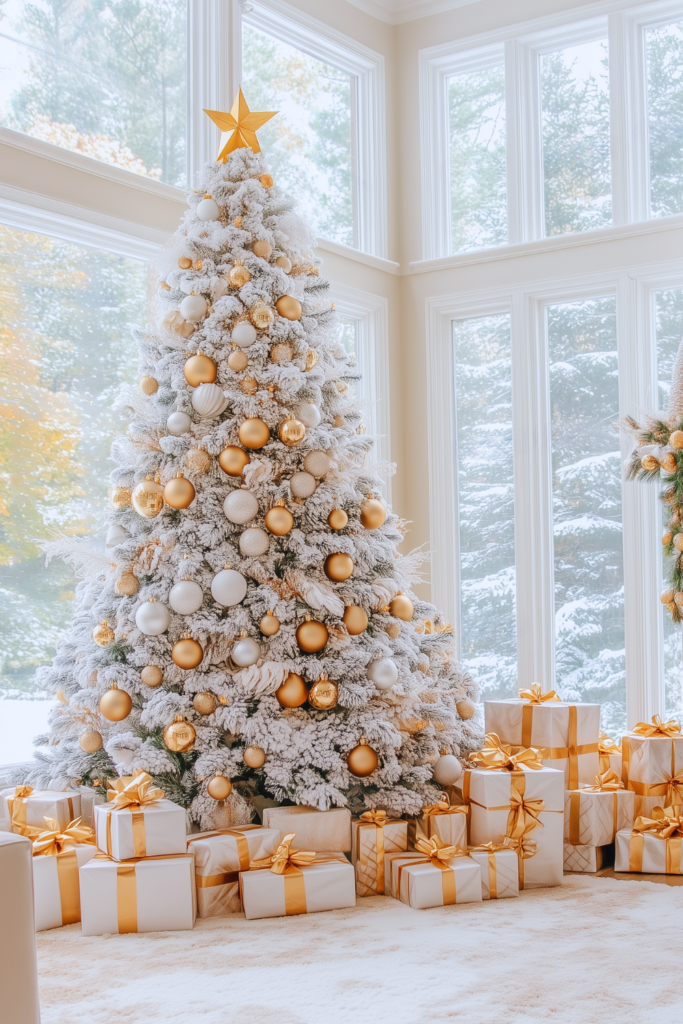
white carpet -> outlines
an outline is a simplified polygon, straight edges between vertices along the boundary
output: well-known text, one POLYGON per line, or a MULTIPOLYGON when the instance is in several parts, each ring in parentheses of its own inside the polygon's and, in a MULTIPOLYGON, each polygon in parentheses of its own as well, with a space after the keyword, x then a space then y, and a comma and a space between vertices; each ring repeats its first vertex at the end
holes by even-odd
POLYGON ((459 1021, 469 1024, 525 1024, 544 1020, 560 1024, 652 1024, 678 1024, 683 1018, 683 887, 566 875, 563 887, 522 893, 520 898, 417 912, 388 897, 359 898, 357 909, 247 923, 242 916, 198 921, 195 931, 83 938, 78 925, 38 934, 43 1024, 309 1024, 436 1024, 459 1021))

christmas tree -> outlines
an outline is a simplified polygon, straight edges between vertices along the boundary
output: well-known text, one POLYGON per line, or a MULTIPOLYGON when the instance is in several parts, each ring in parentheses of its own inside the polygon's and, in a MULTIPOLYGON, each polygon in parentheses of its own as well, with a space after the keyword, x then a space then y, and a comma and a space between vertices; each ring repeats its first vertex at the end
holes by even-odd
POLYGON ((338 342, 338 323, 309 230, 267 172, 255 132, 273 114, 250 112, 240 92, 230 113, 207 112, 222 131, 219 158, 205 167, 182 224, 161 255, 153 323, 136 335, 140 353, 140 391, 128 396, 133 422, 115 445, 106 556, 84 541, 61 540, 50 547, 80 571, 73 625, 50 667, 40 670, 40 685, 58 696, 49 736, 39 737, 35 764, 17 780, 57 789, 78 783, 103 787, 111 777, 143 769, 203 827, 247 821, 256 797, 326 809, 335 806, 415 814, 461 773, 457 758, 482 745, 475 712, 476 686, 455 660, 452 632, 435 608, 412 595, 424 555, 397 551, 407 526, 381 500, 382 475, 392 467, 369 465, 372 444, 351 389, 358 368, 338 342))

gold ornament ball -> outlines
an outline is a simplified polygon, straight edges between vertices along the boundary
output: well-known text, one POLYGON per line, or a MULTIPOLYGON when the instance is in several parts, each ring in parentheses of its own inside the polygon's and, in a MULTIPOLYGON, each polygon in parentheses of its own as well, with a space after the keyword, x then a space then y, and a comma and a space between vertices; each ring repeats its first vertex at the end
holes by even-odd
POLYGON ((283 364, 291 361, 293 355, 291 346, 285 342, 281 342, 272 346, 269 355, 270 361, 276 364, 283 364))
POLYGON ((327 557, 324 567, 325 574, 333 581, 338 582, 342 582, 348 579, 352 574, 354 570, 354 565, 353 561, 349 555, 341 553, 336 553, 327 557))
POLYGON ((241 262, 236 260, 228 275, 230 285, 235 288, 241 288, 251 280, 251 274, 247 268, 241 262))
POLYGON ((252 250, 255 255, 268 261, 272 253, 272 246, 267 240, 256 240, 253 245, 252 250))
POLYGON ((244 394, 251 395, 255 394, 258 388, 258 381, 252 377, 244 377, 240 383, 240 388, 244 394))
POLYGON ((659 469, 659 463, 657 459, 653 456, 648 454, 644 456, 641 460, 641 466, 644 470, 649 471, 653 471, 659 469))
POLYGON ((328 679, 324 674, 320 680, 313 684, 310 689, 308 695, 308 701, 311 706, 317 710, 329 710, 336 706, 338 699, 338 688, 336 683, 328 679))
POLYGON ((249 315, 252 323, 259 331, 267 331, 274 319, 274 314, 271 308, 262 303, 250 311, 249 315))
POLYGON ((139 381, 139 389, 143 395, 150 396, 158 391, 158 381, 154 378, 150 376, 143 376, 139 381))
POLYGON ((82 733, 79 738, 79 744, 82 750, 87 753, 94 753, 101 749, 103 744, 103 739, 100 733, 94 730, 89 730, 82 733))
POLYGON ((111 502, 114 508, 119 509, 129 506, 131 503, 131 496, 132 492, 130 488, 116 486, 111 490, 111 502))
POLYGON ((124 720, 129 714, 132 708, 132 700, 129 694, 125 691, 118 688, 116 684, 112 684, 112 687, 100 698, 99 708, 100 712, 107 720, 116 722, 124 720))
POLYGON ((361 523, 366 530, 373 530, 378 528, 385 522, 387 513, 383 504, 380 500, 368 497, 361 507, 361 523))
POLYGON ((363 608, 354 605, 350 605, 345 608, 343 620, 349 634, 353 636, 361 634, 367 628, 368 622, 368 617, 363 608))
POLYGON ((207 792, 209 796, 215 800, 220 801, 225 800, 232 793, 232 785, 229 779, 221 775, 215 775, 209 782, 207 786, 207 792))
POLYGON ((210 715, 215 711, 217 704, 216 699, 212 693, 205 691, 196 694, 193 698, 193 706, 195 711, 200 714, 206 716, 210 715))
POLYGON ((284 536, 291 532, 294 524, 294 520, 290 511, 286 508, 277 504, 266 513, 264 521, 266 529, 272 534, 276 536, 284 536))
POLYGON ((291 273, 292 266, 291 262, 288 257, 283 255, 276 259, 276 265, 280 267, 287 274, 291 273))
POLYGON ((174 722, 167 726, 163 733, 164 742, 168 750, 175 752, 182 753, 187 752, 193 748, 196 737, 195 728, 180 715, 175 718, 174 722))
POLYGON ((673 599, 675 605, 679 608, 683 607, 683 592, 676 592, 673 599))
POLYGON ((254 450, 262 448, 270 439, 270 431, 266 423, 261 419, 257 417, 248 417, 241 425, 238 432, 241 443, 247 448, 254 450))
POLYGON ((151 688, 157 687, 162 683, 163 677, 163 673, 161 668, 155 665, 148 665, 143 668, 141 672, 141 681, 147 686, 151 688))
POLYGON ((231 476, 241 476, 245 466, 249 464, 250 458, 244 450, 236 446, 227 446, 220 454, 218 458, 219 465, 224 472, 231 476))
POLYGON ((184 369, 185 378, 188 384, 192 387, 197 387, 203 383, 214 383, 217 377, 217 366, 213 359, 200 352, 198 352, 185 362, 184 369))
POLYGON ((92 632, 92 638, 99 646, 107 646, 112 643, 115 638, 115 633, 109 626, 106 620, 105 621, 95 626, 92 632))
POLYGON ((673 542, 674 546, 678 551, 683 552, 683 531, 675 535, 673 542))
POLYGON ((178 267, 181 269, 190 269, 192 266, 192 260, 187 257, 180 257, 178 260, 178 267))
POLYGON ((118 578, 115 583, 115 589, 118 594, 122 596, 131 596, 138 592, 139 586, 138 579, 132 571, 124 571, 118 578))
POLYGON ((678 467, 678 463, 675 454, 672 452, 668 452, 662 459, 660 464, 662 469, 669 473, 675 473, 678 467))
POLYGON ((660 600, 663 605, 667 605, 671 603, 674 599, 674 593, 673 589, 669 589, 662 592, 660 596, 660 600))
POLYGON ((188 670, 195 668, 201 663, 203 656, 203 650, 200 644, 195 640, 189 637, 185 637, 175 643, 171 653, 172 659, 177 666, 183 669, 188 670))
POLYGON ((235 372, 240 372, 247 368, 248 362, 248 355, 242 350, 237 348, 231 352, 228 358, 228 364, 231 370, 235 372))
POLYGON ((470 699, 464 698, 466 699, 459 700, 456 704, 456 709, 460 718, 465 720, 470 719, 475 715, 476 709, 475 705, 470 699))
POLYGON ((668 611, 673 614, 677 609, 676 603, 672 601, 671 603, 666 606, 668 611))
POLYGON ((164 488, 150 476, 143 481, 137 484, 133 490, 131 500, 133 507, 138 514, 146 518, 154 518, 160 513, 164 505, 164 488))
POLYGON ((347 756, 347 764, 349 769, 352 774, 358 777, 366 777, 372 774, 378 766, 379 762, 378 756, 375 750, 367 744, 365 740, 361 739, 358 745, 351 750, 347 756))
POLYGON ((286 708, 294 708, 299 707, 306 702, 308 695, 308 690, 301 676, 295 673, 290 673, 277 690, 275 695, 281 707, 286 708))
POLYGON ((281 296, 276 303, 276 308, 279 315, 291 321, 296 321, 300 319, 302 314, 302 307, 300 302, 295 298, 291 296, 281 296))
POLYGON ((662 543, 665 547, 671 542, 673 534, 671 530, 666 530, 662 535, 662 543))
POLYGON ((280 627, 280 622, 270 609, 267 614, 261 619, 260 625, 260 629, 262 633, 267 636, 276 635, 280 627))
POLYGON ((348 523, 348 515, 341 509, 334 508, 330 513, 328 517, 328 525, 335 530, 341 530, 345 528, 348 523))
POLYGON ((274 182, 272 176, 269 174, 265 173, 259 176, 259 180, 260 184, 265 188, 269 188, 273 186, 274 182))
POLYGON ((677 449, 683 449, 683 430, 676 430, 671 433, 669 437, 669 444, 672 448, 677 449))
POLYGON ((409 621, 413 618, 414 610, 414 606, 408 597, 399 593, 390 603, 390 611, 391 615, 404 621, 409 621))
POLYGON ((243 756, 243 760, 247 766, 256 769, 262 767, 266 760, 266 754, 263 749, 256 745, 249 745, 244 749, 243 756))
POLYGON ((388 623, 385 627, 385 631, 389 637, 393 639, 397 639, 400 635, 400 626, 396 623, 388 623))
POLYGON ((195 495, 195 488, 189 480, 185 479, 182 473, 178 473, 178 475, 167 483, 164 489, 164 499, 167 504, 173 508, 178 509, 186 509, 193 502, 195 495))
POLYGON ((185 458, 185 464, 188 469, 195 474, 204 474, 211 468, 211 457, 204 447, 198 447, 189 451, 185 458))
POLYGON ((304 439, 306 431, 305 425, 294 417, 290 416, 280 424, 278 433, 281 441, 288 446, 294 446, 300 443, 304 439))
POLYGON ((316 653, 323 649, 328 641, 329 635, 327 628, 323 623, 313 620, 308 620, 298 626, 296 633, 296 638, 298 646, 306 653, 316 653))

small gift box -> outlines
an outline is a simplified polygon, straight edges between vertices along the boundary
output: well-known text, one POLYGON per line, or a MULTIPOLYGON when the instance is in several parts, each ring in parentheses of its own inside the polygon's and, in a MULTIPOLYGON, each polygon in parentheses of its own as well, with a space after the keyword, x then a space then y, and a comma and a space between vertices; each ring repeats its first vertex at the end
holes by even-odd
POLYGON ((81 818, 84 824, 89 827, 94 828, 94 814, 93 809, 95 805, 104 804, 107 802, 106 797, 94 787, 82 786, 79 789, 81 812, 81 818))
POLYGON ((294 834, 287 834, 271 856, 252 862, 249 871, 240 873, 240 892, 246 919, 253 919, 319 912, 355 906, 355 876, 353 867, 341 852, 324 854, 292 848, 294 834))
POLYGON ((519 698, 485 702, 485 732, 497 734, 503 743, 518 747, 539 749, 543 765, 564 771, 566 789, 575 789, 582 783, 590 784, 599 771, 599 736, 600 704, 572 704, 561 701, 553 690, 543 694, 539 684, 535 683, 530 690, 519 690, 519 698))
POLYGON ((682 854, 683 846, 683 818, 680 807, 669 807, 665 809, 656 806, 651 817, 639 816, 636 820, 632 829, 617 831, 615 849, 615 871, 625 872, 675 874, 683 874, 682 854))
POLYGON ((319 852, 346 852, 351 850, 351 816, 348 808, 335 808, 325 811, 305 806, 264 807, 263 814, 263 823, 265 827, 279 829, 282 836, 293 833, 295 837, 293 849, 304 849, 319 852))
POLYGON ((423 808, 421 817, 417 819, 415 832, 412 832, 409 826, 409 840, 414 842, 418 834, 422 834, 425 838, 430 839, 436 836, 446 845, 453 845, 463 848, 467 846, 468 807, 464 804, 452 806, 448 794, 443 792, 436 803, 423 808))
POLYGON ((613 772, 609 771, 595 779, 595 785, 565 792, 564 839, 573 845, 583 845, 599 847, 613 843, 617 830, 632 827, 634 816, 635 795, 625 789, 620 779, 613 772))
POLYGON ((11 821, 11 830, 16 833, 29 835, 29 838, 35 838, 35 828, 41 832, 45 830, 45 818, 49 818, 57 823, 59 829, 66 829, 70 823, 81 816, 81 804, 79 791, 65 791, 35 790, 30 786, 18 786, 3 790, 1 795, 4 805, 1 809, 11 821))
POLYGON ((517 897, 519 893, 518 858, 516 851, 506 846, 493 843, 488 843, 478 847, 470 847, 467 852, 469 856, 479 864, 481 872, 482 896, 484 900, 491 899, 517 897))
POLYGON ((109 791, 109 803, 93 806, 97 847, 114 860, 121 861, 136 858, 185 853, 186 849, 186 818, 184 809, 163 797, 163 790, 153 787, 152 777, 139 769, 133 776, 117 779, 114 789, 109 791))
POLYGON ((44 823, 45 828, 33 842, 33 876, 35 925, 37 931, 49 929, 77 922, 81 920, 79 878, 79 869, 95 856, 97 851, 92 830, 82 825, 80 819, 73 820, 63 832, 55 820, 47 818, 44 823))
POLYGON ((194 858, 192 853, 170 856, 151 857, 121 863, 99 853, 80 870, 81 909, 82 931, 84 935, 137 932, 187 930, 193 928, 196 914, 196 901, 194 877, 194 858))
POLYGON ((683 806, 683 737, 679 723, 673 719, 665 723, 656 714, 651 724, 639 722, 632 731, 622 736, 622 778, 628 789, 635 793, 635 816, 650 816, 657 806, 674 807, 683 806))
POLYGON ((416 841, 416 850, 411 859, 396 864, 397 882, 394 890, 400 900, 415 909, 424 909, 461 903, 480 902, 482 898, 481 866, 464 852, 453 846, 445 846, 436 836, 429 840, 419 837, 416 841))
POLYGON ((230 829, 199 833, 189 838, 187 842, 195 856, 195 880, 197 892, 197 913, 199 917, 217 917, 241 911, 239 892, 239 871, 248 871, 251 861, 272 855, 280 840, 280 832, 276 829, 269 829, 255 824, 239 826, 230 829))
POLYGON ((385 853, 406 851, 408 843, 408 824, 405 820, 389 818, 385 811, 373 811, 364 812, 358 819, 352 819, 352 848, 351 855, 356 874, 356 891, 358 896, 385 894, 386 889, 385 882, 384 863, 385 853))
POLYGON ((610 858, 607 851, 612 852, 612 845, 600 846, 565 843, 564 848, 564 868, 565 872, 595 873, 605 866, 610 858))
POLYGON ((600 775, 604 775, 608 771, 613 771, 621 780, 622 776, 622 750, 612 737, 601 731, 600 733, 598 750, 599 754, 599 771, 600 775))

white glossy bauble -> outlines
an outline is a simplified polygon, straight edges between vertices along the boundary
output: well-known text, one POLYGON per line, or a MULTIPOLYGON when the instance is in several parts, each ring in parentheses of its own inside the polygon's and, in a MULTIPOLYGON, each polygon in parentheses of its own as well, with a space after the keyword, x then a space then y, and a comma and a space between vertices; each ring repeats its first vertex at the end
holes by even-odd
POLYGON ((169 596, 169 603, 173 611, 181 615, 189 615, 199 610, 203 602, 204 595, 201 586, 192 580, 183 580, 175 584, 171 589, 169 596))
POLYGON ((239 540, 239 545, 241 553, 248 557, 256 557, 264 554, 268 551, 269 545, 269 535, 263 529, 257 528, 249 528, 242 533, 239 540))
POLYGON ((251 346, 256 340, 257 336, 257 332, 253 325, 246 321, 241 321, 235 325, 232 331, 231 338, 232 342, 241 348, 245 349, 251 346))
POLYGON ((306 498, 311 496, 314 492, 316 488, 316 479, 310 472, 297 472, 290 478, 290 487, 292 495, 297 498, 306 498))
POLYGON ((331 467, 331 460, 325 451, 315 450, 308 453, 304 459, 304 469, 318 479, 323 478, 329 471, 331 467))
POLYGON ((207 301, 200 295, 189 295, 180 303, 180 312, 184 319, 191 322, 197 322, 205 316, 207 311, 207 301))
POLYGON ((462 766, 458 758, 451 754, 440 755, 433 768, 433 777, 440 785, 453 785, 457 783, 463 774, 462 766))
POLYGON ((200 416, 205 417, 214 417, 221 414, 227 406, 228 401, 219 385, 206 383, 201 385, 193 391, 191 399, 193 406, 200 416))
POLYGON ((375 685, 379 690, 388 690, 398 681, 398 670, 394 661, 389 658, 383 658, 371 662, 368 667, 367 676, 375 685))
POLYGON ((317 407, 313 403, 303 402, 297 407, 296 416, 306 426, 310 428, 315 427, 321 422, 321 415, 317 407))
POLYGON ((172 434, 176 436, 182 435, 190 429, 192 422, 191 417, 185 412, 177 411, 170 414, 167 420, 167 430, 172 434))
POLYGON ((108 528, 106 536, 106 547, 114 547, 127 541, 131 536, 128 530, 119 524, 113 523, 108 528))
POLYGON ((229 521, 239 525, 243 525, 251 521, 258 513, 258 499, 249 491, 244 489, 240 489, 231 492, 226 498, 224 502, 224 512, 229 521))
POLYGON ((252 638, 248 637, 244 637, 234 645, 231 656, 234 663, 241 667, 247 667, 256 663, 261 656, 261 652, 260 645, 252 638))
POLYGON ((218 220, 220 216, 220 211, 218 205, 212 197, 205 197, 198 205, 196 211, 197 217, 202 221, 218 220))
POLYGON ((215 601, 223 606, 228 607, 239 604, 247 594, 247 582, 244 576, 236 570, 230 569, 223 569, 214 578, 211 585, 211 592, 215 601))
POLYGON ((137 626, 144 635, 155 636, 162 634, 168 628, 170 621, 170 614, 166 605, 157 601, 148 601, 143 603, 137 608, 135 621, 137 626))

